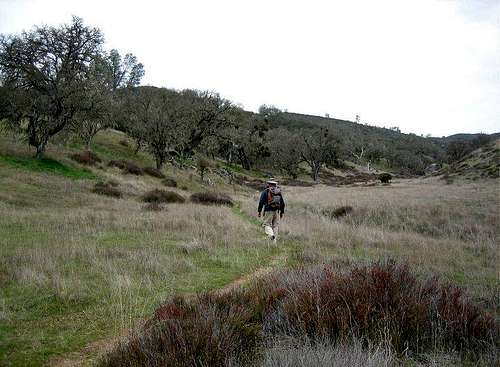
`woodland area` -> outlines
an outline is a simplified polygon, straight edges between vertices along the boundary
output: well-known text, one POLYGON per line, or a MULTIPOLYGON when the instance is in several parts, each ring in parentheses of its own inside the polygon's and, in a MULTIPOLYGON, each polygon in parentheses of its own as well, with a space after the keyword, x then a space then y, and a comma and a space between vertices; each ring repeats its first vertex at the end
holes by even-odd
POLYGON ((114 128, 125 132, 136 141, 136 150, 144 149, 152 155, 159 170, 167 161, 181 166, 196 154, 225 159, 230 164, 236 163, 247 169, 275 170, 296 179, 300 167, 306 167, 313 180, 317 182, 323 167, 342 168, 346 160, 364 165, 407 175, 422 175, 427 165, 460 159, 476 147, 490 140, 489 135, 481 135, 473 140, 448 140, 401 133, 398 128, 382 128, 341 120, 284 112, 273 106, 262 105, 257 113, 248 112, 213 91, 187 90, 176 90, 139 85, 145 72, 144 65, 132 54, 122 55, 116 50, 105 51, 102 31, 85 25, 81 18, 74 17, 71 23, 58 27, 41 26, 19 35, 3 35, 0 41, 0 120, 4 127, 18 132, 36 152, 36 157, 43 157, 47 144, 57 136, 63 141, 75 136, 82 140, 87 150, 91 150, 93 137, 100 131, 107 128, 114 128))

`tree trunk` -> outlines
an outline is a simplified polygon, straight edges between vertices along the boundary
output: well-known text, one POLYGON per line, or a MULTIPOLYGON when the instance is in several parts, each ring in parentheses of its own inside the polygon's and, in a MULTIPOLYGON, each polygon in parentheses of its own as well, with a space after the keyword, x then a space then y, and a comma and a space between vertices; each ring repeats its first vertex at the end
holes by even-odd
POLYGON ((142 139, 138 138, 137 140, 136 138, 136 147, 134 153, 137 155, 142 146, 142 139))
POLYGON ((319 174, 321 166, 322 165, 313 165, 311 175, 314 181, 317 182, 319 179, 319 174))
POLYGON ((243 168, 247 170, 249 170, 251 169, 251 165, 245 152, 243 148, 239 148, 238 151, 240 162, 243 168))
POLYGON ((38 159, 42 159, 44 155, 46 146, 46 143, 41 143, 35 146, 36 150, 35 158, 38 159))
POLYGON ((85 148, 87 151, 91 151, 92 150, 91 146, 92 138, 87 138, 85 144, 85 148))
POLYGON ((163 159, 159 158, 157 158, 155 159, 156 163, 156 167, 158 170, 162 170, 161 169, 163 165, 163 159))

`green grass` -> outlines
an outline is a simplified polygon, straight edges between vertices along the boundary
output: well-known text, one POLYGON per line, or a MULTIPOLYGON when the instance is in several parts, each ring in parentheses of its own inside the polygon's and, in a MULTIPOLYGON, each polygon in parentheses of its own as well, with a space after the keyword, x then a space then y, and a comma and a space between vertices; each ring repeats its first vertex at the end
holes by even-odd
POLYGON ((29 171, 38 172, 43 172, 51 174, 58 175, 73 179, 95 179, 98 177, 89 170, 85 169, 77 168, 65 165, 53 159, 49 158, 36 159, 36 158, 15 157, 10 155, 0 154, 0 163, 16 168, 29 171))

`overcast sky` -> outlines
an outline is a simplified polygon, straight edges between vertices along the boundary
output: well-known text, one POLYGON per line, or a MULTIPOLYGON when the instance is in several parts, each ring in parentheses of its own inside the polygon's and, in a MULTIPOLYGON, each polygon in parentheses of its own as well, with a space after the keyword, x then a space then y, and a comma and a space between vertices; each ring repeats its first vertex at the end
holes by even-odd
POLYGON ((99 27, 104 32, 107 48, 116 48, 122 53, 132 52, 145 64, 146 74, 142 83, 179 89, 190 88, 213 90, 254 112, 262 104, 272 104, 292 112, 322 115, 351 120, 359 113, 362 122, 380 126, 399 126, 403 132, 440 136, 463 132, 500 132, 500 0, 365 0, 326 1, 220 0, 137 1, 99 0, 0 0, 0 33, 17 33, 34 25, 69 22, 72 14, 80 16, 90 25, 99 27))

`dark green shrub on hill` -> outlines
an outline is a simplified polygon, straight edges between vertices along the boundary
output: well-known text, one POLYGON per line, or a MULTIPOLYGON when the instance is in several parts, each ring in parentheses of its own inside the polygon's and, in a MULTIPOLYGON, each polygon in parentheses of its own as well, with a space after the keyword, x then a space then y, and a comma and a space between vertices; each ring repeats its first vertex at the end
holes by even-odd
POLYGON ((390 182, 392 179, 392 175, 388 173, 383 173, 378 176, 379 180, 383 183, 390 183, 390 182))
POLYGON ((330 218, 331 219, 336 219, 347 215, 351 213, 353 209, 351 206, 339 206, 341 207, 333 208, 326 208, 322 210, 322 214, 330 218))
POLYGON ((168 177, 164 179, 163 178, 162 182, 165 186, 170 187, 177 187, 177 181, 174 179, 170 177, 168 177))
POLYGON ((142 198, 144 202, 153 203, 184 203, 186 198, 174 192, 164 190, 154 189, 144 194, 142 198))
POLYGON ((234 205, 233 201, 227 194, 216 192, 201 192, 192 194, 190 199, 193 203, 197 203, 211 205, 221 205, 232 206, 234 205))

